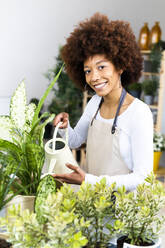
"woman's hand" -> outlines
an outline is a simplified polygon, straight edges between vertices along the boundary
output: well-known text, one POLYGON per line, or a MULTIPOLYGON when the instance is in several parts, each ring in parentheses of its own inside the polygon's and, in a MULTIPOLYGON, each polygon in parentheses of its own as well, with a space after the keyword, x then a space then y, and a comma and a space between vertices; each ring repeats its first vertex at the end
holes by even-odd
POLYGON ((71 165, 72 164, 66 164, 66 165, 69 169, 73 170, 73 172, 66 174, 53 174, 53 178, 54 177, 61 180, 63 182, 65 182, 71 184, 76 184, 80 185, 85 179, 85 173, 80 167, 71 165))
POLYGON ((54 118, 53 125, 56 126, 59 122, 63 122, 62 123, 59 128, 67 128, 68 127, 69 115, 68 113, 64 112, 61 113, 55 116, 57 117, 54 118))

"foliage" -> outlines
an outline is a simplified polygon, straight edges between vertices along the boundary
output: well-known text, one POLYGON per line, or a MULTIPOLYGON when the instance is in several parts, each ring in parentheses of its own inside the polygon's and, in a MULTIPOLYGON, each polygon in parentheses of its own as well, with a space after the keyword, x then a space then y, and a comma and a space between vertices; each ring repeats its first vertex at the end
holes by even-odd
POLYGON ((25 85, 22 81, 11 98, 10 109, 10 116, 0 116, 0 159, 2 166, 6 165, 6 173, 10 176, 12 170, 12 174, 16 172, 17 180, 13 180, 13 185, 16 191, 18 191, 22 194, 29 195, 35 195, 40 180, 42 168, 44 163, 44 157, 43 138, 45 127, 47 123, 53 120, 54 114, 45 113, 39 118, 39 113, 41 109, 45 99, 52 88, 57 79, 61 72, 62 68, 46 90, 37 107, 31 102, 28 106, 26 103, 26 96, 25 85), (15 171, 19 164, 20 165, 19 170, 15 171), (44 122, 41 121, 44 119, 44 122))
POLYGON ((158 73, 160 69, 162 56, 162 51, 165 50, 165 41, 160 40, 158 43, 154 44, 152 48, 151 47, 151 52, 149 58, 151 62, 151 68, 152 72, 154 72, 158 73))
POLYGON ((155 152, 158 151, 164 151, 165 149, 165 136, 164 135, 160 133, 155 131, 154 133, 153 142, 154 146, 154 150, 155 152))
POLYGON ((45 175, 41 180, 37 189, 37 192, 35 202, 35 210, 37 217, 40 223, 45 223, 47 221, 43 215, 42 214, 42 209, 41 207, 44 203, 50 193, 54 193, 56 192, 58 188, 62 186, 62 183, 54 178, 54 177, 50 175, 45 175))
POLYGON ((87 247, 96 247, 98 242, 101 247, 106 247, 110 239, 117 231, 120 227, 121 222, 115 220, 114 203, 112 199, 115 186, 113 183, 110 187, 107 187, 105 177, 100 182, 93 186, 89 184, 85 183, 82 184, 79 191, 77 193, 77 200, 75 208, 76 208, 76 212, 80 217, 83 216, 85 221, 90 221, 90 226, 85 227, 83 231, 83 235, 88 238, 88 243, 87 247), (106 226, 106 231, 105 229, 106 226))
MULTIPOLYGON (((3 163, 3 165, 0 165, 0 212, 4 206, 17 194, 12 192, 11 192, 10 196, 7 197, 7 195, 11 189, 11 187, 15 177, 15 175, 18 169, 19 169, 19 164, 15 172, 15 174, 11 175, 13 176, 9 176, 7 172, 6 171, 6 167, 3 163)), ((12 174, 12 170, 11 173, 9 174, 12 174)), ((12 166, 11 167, 12 169, 12 166)))
POLYGON ((165 217, 163 215, 162 217, 158 216, 159 211, 165 206, 165 189, 162 183, 158 182, 155 178, 153 173, 146 178, 146 182, 138 185, 136 191, 132 192, 126 193, 126 190, 124 186, 118 189, 117 193, 115 193, 116 197, 116 201, 115 208, 116 217, 123 223, 121 230, 123 234, 127 236, 130 241, 130 244, 137 245, 142 245, 140 241, 144 242, 150 240, 152 240, 158 236, 162 225, 165 221, 165 217))
POLYGON ((156 95, 159 83, 158 84, 158 79, 155 77, 151 78, 153 79, 147 79, 142 82, 142 88, 144 92, 145 95, 149 95, 154 96, 156 95))
MULTIPOLYGON (((59 191, 55 194, 49 195, 46 201, 42 206, 43 215, 48 221, 42 224, 37 218, 35 213, 30 213, 26 209, 22 214, 19 209, 13 208, 9 217, 15 218, 15 223, 10 222, 7 218, 3 220, 3 225, 7 225, 7 230, 9 237, 10 242, 14 245, 18 245, 25 248, 51 248, 55 247, 60 248, 79 248, 86 245, 87 240, 82 234, 81 230, 86 227, 90 223, 85 222, 83 218, 78 216, 74 211, 75 199, 69 198, 65 199, 63 193, 59 191)), ((69 189, 66 190, 69 191, 69 189)))
POLYGON ((135 82, 133 83, 128 85, 128 90, 132 90, 140 92, 141 90, 141 83, 135 82))
MULTIPOLYGON (((57 87, 53 88, 54 94, 55 92, 55 97, 53 98, 51 103, 48 108, 51 113, 53 113, 57 114, 61 112, 65 112, 69 113, 69 119, 72 127, 73 125, 74 127, 81 115, 83 94, 81 90, 75 87, 74 83, 72 82, 65 71, 65 69, 63 69, 58 79, 57 83, 57 87)), ((60 52, 59 50, 59 54, 56 60, 57 62, 55 68, 51 69, 49 69, 45 76, 51 81, 52 77, 56 76, 63 63, 62 59, 61 58, 60 52)))

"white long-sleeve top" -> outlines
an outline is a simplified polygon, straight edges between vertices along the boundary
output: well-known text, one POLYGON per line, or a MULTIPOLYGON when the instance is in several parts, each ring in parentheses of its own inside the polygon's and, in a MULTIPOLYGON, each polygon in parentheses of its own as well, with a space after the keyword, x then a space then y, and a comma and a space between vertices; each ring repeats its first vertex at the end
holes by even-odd
MULTIPOLYGON (((135 98, 133 102, 129 106, 122 114, 118 116, 117 125, 122 131, 120 137, 119 143, 120 147, 120 152, 123 159, 131 172, 130 174, 124 175, 120 175, 112 176, 104 175, 96 176, 86 173, 85 180, 87 182, 94 184, 99 181, 105 176, 108 185, 116 181, 116 186, 118 187, 124 184, 127 190, 131 190, 135 189, 138 184, 143 182, 145 177, 152 171, 153 165, 153 119, 152 114, 148 106, 139 99, 135 98)), ((81 146, 81 144, 85 143, 87 139, 88 129, 92 119, 95 114, 101 99, 98 95, 94 95, 88 103, 83 114, 73 130, 69 125, 69 144, 70 148, 77 148, 81 146)), ((99 111, 95 119, 105 122, 113 123, 114 119, 105 119, 101 117, 99 111)))

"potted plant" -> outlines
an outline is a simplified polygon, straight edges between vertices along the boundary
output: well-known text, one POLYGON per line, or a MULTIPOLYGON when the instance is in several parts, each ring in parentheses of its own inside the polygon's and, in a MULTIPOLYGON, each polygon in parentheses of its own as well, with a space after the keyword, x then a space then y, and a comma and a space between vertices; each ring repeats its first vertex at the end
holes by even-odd
POLYGON ((140 99, 141 91, 141 83, 135 82, 133 83, 129 85, 128 85, 127 89, 130 94, 135 97, 140 99))
POLYGON ((152 247, 156 248, 160 247, 160 240, 158 239, 161 227, 165 220, 165 216, 158 216, 159 212, 165 205, 165 188, 161 182, 157 181, 153 173, 146 178, 145 183, 137 185, 136 191, 127 193, 124 186, 118 189, 119 190, 115 193, 116 197, 116 201, 115 208, 116 218, 122 222, 121 231, 123 235, 118 241, 118 247, 132 248, 139 247, 152 247))
MULTIPOLYGON (((10 196, 8 196, 8 192, 9 193, 11 189, 12 183, 14 181, 15 175, 14 173, 12 176, 8 175, 7 171, 6 170, 6 165, 9 161, 6 160, 6 164, 1 164, 0 167, 0 212, 3 217, 4 213, 1 211, 3 211, 5 206, 16 194, 17 193, 11 192, 10 196)), ((1 248, 6 247, 11 247, 11 244, 9 243, 7 243, 6 238, 7 238, 6 233, 0 231, 0 246, 1 248)), ((0 154, 0 159, 3 157, 5 157, 5 154, 1 153, 0 154)), ((19 165, 18 164, 17 171, 19 167, 19 165)), ((12 174, 12 171, 9 173, 12 174)), ((12 170, 12 165, 11 168, 12 170)))
POLYGON ((151 105, 153 103, 153 99, 156 94, 158 86, 158 81, 156 77, 151 78, 153 79, 145 79, 142 83, 142 89, 144 93, 144 99, 145 103, 148 103, 146 104, 151 105))
POLYGON ((25 195, 26 197, 18 196, 12 200, 9 204, 16 203, 22 202, 22 208, 27 208, 26 202, 28 205, 30 204, 29 208, 33 209, 35 195, 39 184, 42 170, 44 163, 44 156, 45 158, 44 149, 43 138, 45 126, 48 122, 52 121, 54 117, 54 114, 44 113, 39 117, 39 113, 41 109, 45 99, 52 88, 54 84, 58 78, 61 72, 62 67, 57 75, 46 90, 37 107, 32 102, 27 106, 26 99, 25 85, 23 81, 18 87, 14 93, 11 99, 10 108, 10 116, 0 116, 0 152, 5 155, 1 157, 1 162, 6 164, 5 160, 10 162, 6 165, 6 170, 7 172, 11 171, 11 163, 13 173, 17 172, 16 173, 16 177, 12 185, 14 193, 18 191, 21 195, 25 195), (44 122, 41 122, 44 117, 44 122), (20 165, 17 171, 18 164, 20 165))
POLYGON ((84 236, 88 239, 88 243, 86 247, 92 248, 111 247, 109 243, 111 238, 116 234, 120 227, 120 222, 115 219, 115 215, 114 197, 113 193, 115 189, 115 184, 113 184, 109 187, 107 187, 105 177, 98 183, 93 186, 87 183, 83 183, 80 187, 79 191, 77 193, 77 199, 75 207, 75 211, 80 217, 83 216, 85 221, 89 221, 90 225, 85 227, 82 232, 84 236))
POLYGON ((164 135, 159 132, 154 131, 153 143, 154 145, 154 164, 153 168, 154 172, 156 172, 158 168, 160 159, 163 151, 165 150, 165 139, 164 135))
POLYGON ((82 234, 82 230, 90 224, 87 222, 85 222, 83 217, 80 218, 75 212, 75 208, 76 200, 74 191, 69 187, 65 185, 63 189, 63 186, 57 193, 53 193, 49 194, 47 198, 42 203, 41 207, 42 211, 42 215, 45 219, 38 218, 36 213, 30 213, 28 209, 22 212, 17 208, 13 207, 10 211, 10 217, 3 219, 3 225, 6 225, 9 238, 8 239, 13 245, 14 247, 35 248, 52 248, 56 247, 65 248, 69 247, 72 248, 80 248, 86 245, 88 241, 87 241, 86 237, 82 234), (16 223, 9 222, 7 218, 14 218, 16 223), (74 196, 66 198, 64 196, 67 191, 69 196, 74 196))

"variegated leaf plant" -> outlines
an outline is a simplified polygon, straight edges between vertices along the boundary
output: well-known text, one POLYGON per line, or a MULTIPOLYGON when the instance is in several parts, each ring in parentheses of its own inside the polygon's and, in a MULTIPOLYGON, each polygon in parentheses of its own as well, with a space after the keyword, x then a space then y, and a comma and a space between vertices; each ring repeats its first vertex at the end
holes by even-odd
POLYGON ((15 91, 11 99, 10 106, 10 116, 0 116, 0 164, 5 167, 6 172, 8 175, 13 174, 16 172, 17 180, 14 180, 14 189, 26 195, 35 195, 40 179, 45 157, 43 143, 43 139, 45 127, 48 123, 52 121, 55 115, 46 112, 39 118, 39 113, 46 98, 49 93, 53 87, 59 76, 61 72, 62 67, 58 73, 45 92, 37 107, 34 103, 27 104, 26 98, 26 94, 25 85, 24 81, 20 83, 18 87, 15 91), (20 165, 19 170, 16 171, 19 163, 20 165))

